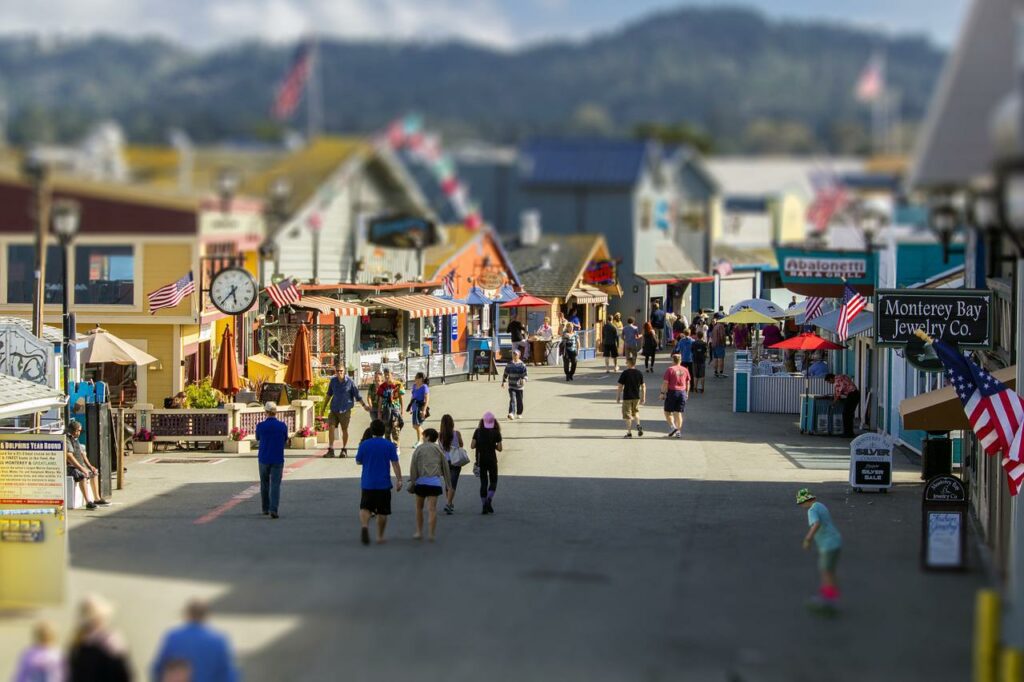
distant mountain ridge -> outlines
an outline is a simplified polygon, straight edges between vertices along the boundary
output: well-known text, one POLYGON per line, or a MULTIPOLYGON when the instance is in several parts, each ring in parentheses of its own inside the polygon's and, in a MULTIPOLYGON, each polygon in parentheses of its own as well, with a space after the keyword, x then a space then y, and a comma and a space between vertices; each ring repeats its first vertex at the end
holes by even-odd
MULTIPOLYGON (((358 133, 381 129, 391 118, 413 109, 423 114, 430 125, 456 137, 481 137, 507 143, 539 133, 628 134, 637 124, 685 122, 709 134, 721 151, 856 151, 865 144, 868 111, 852 97, 857 76, 874 50, 886 52, 889 83, 900 92, 902 114, 908 122, 920 121, 946 55, 923 37, 894 37, 833 24, 771 20, 756 11, 739 8, 686 8, 661 13, 578 43, 551 42, 508 53, 461 42, 425 44, 323 40, 320 45, 325 129, 358 133)), ((294 47, 249 42, 202 54, 157 38, 126 39, 100 36, 72 41, 0 38, 0 93, 8 104, 8 136, 15 142, 74 138, 103 116, 119 119, 132 140, 165 142, 169 128, 183 128, 197 141, 279 137, 280 127, 269 120, 271 100, 294 47)), ((301 129, 302 111, 294 124, 301 129)))

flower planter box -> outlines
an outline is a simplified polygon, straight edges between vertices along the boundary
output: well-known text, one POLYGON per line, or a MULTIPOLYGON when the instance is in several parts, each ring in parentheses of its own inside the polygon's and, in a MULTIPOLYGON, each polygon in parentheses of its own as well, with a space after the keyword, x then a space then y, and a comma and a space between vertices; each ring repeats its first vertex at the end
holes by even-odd
POLYGON ((250 452, 250 441, 245 439, 237 441, 230 439, 224 441, 224 452, 227 453, 241 454, 250 452))
POLYGON ((331 435, 330 431, 319 431, 316 436, 316 440, 318 444, 329 445, 331 441, 331 435))
POLYGON ((154 443, 151 441, 133 441, 132 449, 135 454, 153 454, 154 450, 154 443))
POLYGON ((316 449, 317 441, 316 437, 307 437, 295 436, 290 438, 289 445, 290 449, 316 449))

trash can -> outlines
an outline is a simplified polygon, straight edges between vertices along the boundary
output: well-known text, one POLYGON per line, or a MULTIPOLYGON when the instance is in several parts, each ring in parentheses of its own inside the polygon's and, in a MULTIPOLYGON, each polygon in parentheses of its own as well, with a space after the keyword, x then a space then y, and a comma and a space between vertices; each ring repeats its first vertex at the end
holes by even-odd
POLYGON ((928 432, 922 446, 922 480, 929 480, 937 476, 952 474, 952 442, 948 432, 928 432))

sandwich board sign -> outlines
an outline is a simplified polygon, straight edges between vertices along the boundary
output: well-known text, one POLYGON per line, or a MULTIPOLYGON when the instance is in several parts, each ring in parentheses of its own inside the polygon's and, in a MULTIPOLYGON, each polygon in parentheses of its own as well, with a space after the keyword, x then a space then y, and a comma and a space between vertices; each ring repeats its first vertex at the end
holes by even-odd
POLYGON ((849 483, 855 491, 873 490, 885 492, 892 487, 893 441, 882 434, 865 433, 852 440, 850 446, 849 483))

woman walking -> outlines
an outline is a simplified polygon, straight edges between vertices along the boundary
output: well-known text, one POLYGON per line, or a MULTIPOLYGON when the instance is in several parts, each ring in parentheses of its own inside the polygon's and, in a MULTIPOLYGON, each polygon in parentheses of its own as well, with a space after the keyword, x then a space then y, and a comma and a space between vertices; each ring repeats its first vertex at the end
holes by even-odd
POLYGON ((502 451, 502 437, 499 425, 492 412, 486 412, 475 431, 470 445, 475 450, 475 469, 479 471, 480 483, 480 494, 482 506, 482 514, 494 514, 493 499, 497 485, 498 473, 497 453, 502 451))
POLYGON ((461 433, 455 430, 454 420, 450 414, 444 414, 440 420, 439 444, 449 464, 451 485, 447 490, 447 503, 444 509, 445 513, 449 515, 454 514, 454 499, 463 464, 454 464, 453 455, 457 458, 464 458, 468 461, 464 448, 464 443, 461 433))
POLYGON ((429 404, 429 394, 430 392, 424 372, 418 372, 415 377, 408 409, 411 413, 413 427, 416 434, 416 445, 418 446, 423 441, 422 425, 427 416, 429 404))
POLYGON ((655 358, 658 347, 658 339, 655 330, 650 322, 645 322, 643 332, 642 353, 645 363, 645 371, 650 372, 654 371, 655 358))
POLYGON ((613 314, 612 323, 616 329, 618 338, 617 351, 620 356, 624 355, 623 344, 622 345, 623 338, 622 333, 624 328, 624 324, 622 320, 621 313, 617 312, 613 314))
POLYGON ((437 498, 446 490, 452 489, 449 463, 437 443, 439 435, 436 429, 429 428, 423 431, 424 441, 413 452, 410 473, 410 483, 415 496, 416 526, 415 539, 422 539, 424 516, 424 506, 426 503, 428 514, 428 540, 434 542, 436 535, 437 509, 437 498))
POLYGON ((93 595, 85 598, 80 606, 78 627, 70 650, 69 661, 70 679, 76 682, 128 682, 133 678, 132 669, 123 639, 111 629, 109 623, 113 610, 109 603, 100 597, 93 595))
POLYGON ((370 405, 370 421, 381 419, 381 397, 378 393, 378 389, 384 381, 383 372, 379 369, 374 372, 373 378, 368 395, 368 401, 370 405))
POLYGON ((567 322, 562 331, 562 349, 563 367, 566 381, 573 381, 577 366, 578 350, 578 336, 574 325, 567 322))

